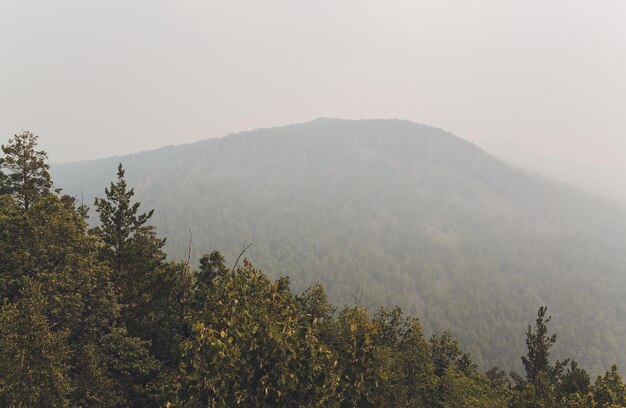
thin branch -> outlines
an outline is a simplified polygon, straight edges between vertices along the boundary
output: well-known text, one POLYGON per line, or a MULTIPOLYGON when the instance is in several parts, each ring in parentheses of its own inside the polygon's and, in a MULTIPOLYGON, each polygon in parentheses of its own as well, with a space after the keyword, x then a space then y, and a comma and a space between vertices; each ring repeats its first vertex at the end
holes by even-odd
POLYGON ((189 269, 190 261, 191 256, 193 235, 191 230, 189 229, 190 236, 188 244, 187 259, 186 263, 187 269, 189 269))
POLYGON ((236 260, 231 270, 231 274, 233 274, 237 266, 239 261, 243 255, 253 244, 254 240, 254 236, 253 235, 252 241, 248 244, 246 245, 244 241, 244 246, 236 260))
POLYGON ((181 271, 180 278, 180 290, 177 294, 177 300, 180 306, 181 318, 185 319, 184 318, 185 314, 185 308, 188 301, 186 295, 190 285, 190 267, 191 251, 193 235, 190 229, 189 231, 190 235, 189 243, 188 244, 187 259, 181 271))
POLYGON ((354 301, 355 306, 360 306, 361 304, 362 299, 363 295, 363 289, 359 287, 358 286, 355 290, 355 294, 354 301))

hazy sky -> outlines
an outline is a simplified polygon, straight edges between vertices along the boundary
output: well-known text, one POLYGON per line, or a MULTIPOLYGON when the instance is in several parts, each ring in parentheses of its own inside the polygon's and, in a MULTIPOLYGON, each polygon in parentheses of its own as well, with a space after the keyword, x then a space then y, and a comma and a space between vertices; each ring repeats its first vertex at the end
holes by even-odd
POLYGON ((108 156, 225 135, 230 132, 307 121, 317 117, 359 118, 398 117, 443 128, 468 140, 515 155, 516 151, 626 174, 626 1, 535 0, 381 1, 357 0, 145 1, 89 0, 1 0, 0 5, 0 130, 3 142, 23 127, 38 134, 52 161, 66 161, 108 156))

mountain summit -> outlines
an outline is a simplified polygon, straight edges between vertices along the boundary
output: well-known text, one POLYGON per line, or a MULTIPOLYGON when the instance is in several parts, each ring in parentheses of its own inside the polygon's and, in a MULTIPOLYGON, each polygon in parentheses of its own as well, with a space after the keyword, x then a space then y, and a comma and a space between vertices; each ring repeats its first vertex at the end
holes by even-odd
POLYGON ((318 119, 307 123, 233 134, 226 137, 114 158, 52 166, 54 178, 67 194, 83 195, 89 205, 115 175, 116 163, 122 162, 144 208, 155 208, 155 223, 166 238, 170 257, 183 258, 189 240, 188 229, 193 233, 193 258, 217 248, 233 261, 245 242, 254 242, 246 256, 270 275, 288 275, 296 287, 303 288, 320 280, 335 302, 359 302, 369 307, 397 304, 421 318, 426 328, 433 332, 450 328, 483 367, 519 368, 525 345, 520 343, 519 327, 524 327, 539 305, 548 304, 559 340, 555 355, 577 355, 585 366, 596 372, 614 363, 626 365, 626 211, 612 204, 514 167, 487 154, 478 147, 440 129, 400 120, 358 120, 318 119))

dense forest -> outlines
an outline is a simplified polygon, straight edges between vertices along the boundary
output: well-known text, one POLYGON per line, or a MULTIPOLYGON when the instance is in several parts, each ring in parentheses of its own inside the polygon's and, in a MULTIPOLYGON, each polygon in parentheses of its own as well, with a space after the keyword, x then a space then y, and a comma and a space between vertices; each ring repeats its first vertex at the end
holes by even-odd
MULTIPOLYGON (((525 374, 507 373, 495 367, 483 373, 447 330, 426 337, 418 319, 404 314, 399 307, 372 310, 356 305, 337 308, 330 303, 320 283, 298 292, 293 290, 287 276, 273 280, 252 265, 244 250, 231 268, 217 250, 202 256, 196 269, 189 258, 169 262, 163 250, 165 243, 151 223, 153 211, 144 212, 126 181, 124 168, 119 164, 116 179, 93 201, 98 220, 92 228, 87 222, 88 207, 53 186, 45 152, 37 150, 37 137, 26 131, 2 145, 0 181, 0 405, 10 407, 154 407, 258 406, 529 407, 626 407, 626 387, 615 365, 591 382, 589 374, 574 360, 551 361, 550 353, 558 338, 547 327, 551 319, 545 307, 539 307, 535 321, 517 341, 527 348, 520 365, 525 374)), ((482 339, 488 347, 492 338, 482 339)))
MULTIPOLYGON (((614 363, 626 365, 626 210, 613 204, 508 165, 458 137, 438 129, 400 120, 373 120, 355 121, 320 119, 308 123, 235 134, 223 138, 109 159, 54 165, 50 170, 62 191, 89 205, 102 194, 122 161, 130 184, 136 188, 136 199, 156 211, 151 221, 167 239, 163 249, 170 259, 186 259, 191 231, 191 267, 198 267, 197 259, 209 248, 219 250, 233 263, 242 248, 253 243, 245 254, 272 279, 288 276, 295 291, 302 292, 319 282, 324 286, 332 303, 340 305, 357 303, 371 310, 398 305, 409 314, 419 316, 426 335, 450 331, 483 371, 496 365, 506 370, 517 369, 525 346, 520 340, 520 332, 539 305, 548 304, 559 339, 552 354, 561 360, 573 354, 595 376, 614 363)), ((96 206, 89 212, 91 228, 100 225, 96 206)))

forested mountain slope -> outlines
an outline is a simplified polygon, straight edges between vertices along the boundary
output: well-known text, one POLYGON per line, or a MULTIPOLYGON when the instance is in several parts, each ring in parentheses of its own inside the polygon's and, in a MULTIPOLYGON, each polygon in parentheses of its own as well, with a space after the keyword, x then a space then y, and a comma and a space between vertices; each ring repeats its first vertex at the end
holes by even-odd
POLYGON ((320 119, 304 124, 246 132, 196 143, 114 158, 51 166, 55 185, 91 204, 115 176, 116 164, 121 161, 143 207, 156 209, 154 220, 161 236, 166 236, 169 257, 183 258, 192 231, 194 258, 213 249, 221 250, 232 263, 245 241, 255 240, 246 255, 259 267, 275 276, 288 275, 297 289, 322 281, 335 303, 360 301, 365 306, 398 304, 421 319, 425 328, 433 332, 450 328, 483 367, 520 368, 519 356, 525 354, 520 331, 540 304, 548 304, 559 339, 554 356, 575 355, 582 365, 594 372, 605 370, 612 362, 626 366, 626 211, 596 198, 517 169, 494 158, 477 147, 439 129, 399 120, 373 120, 355 121, 320 119))

